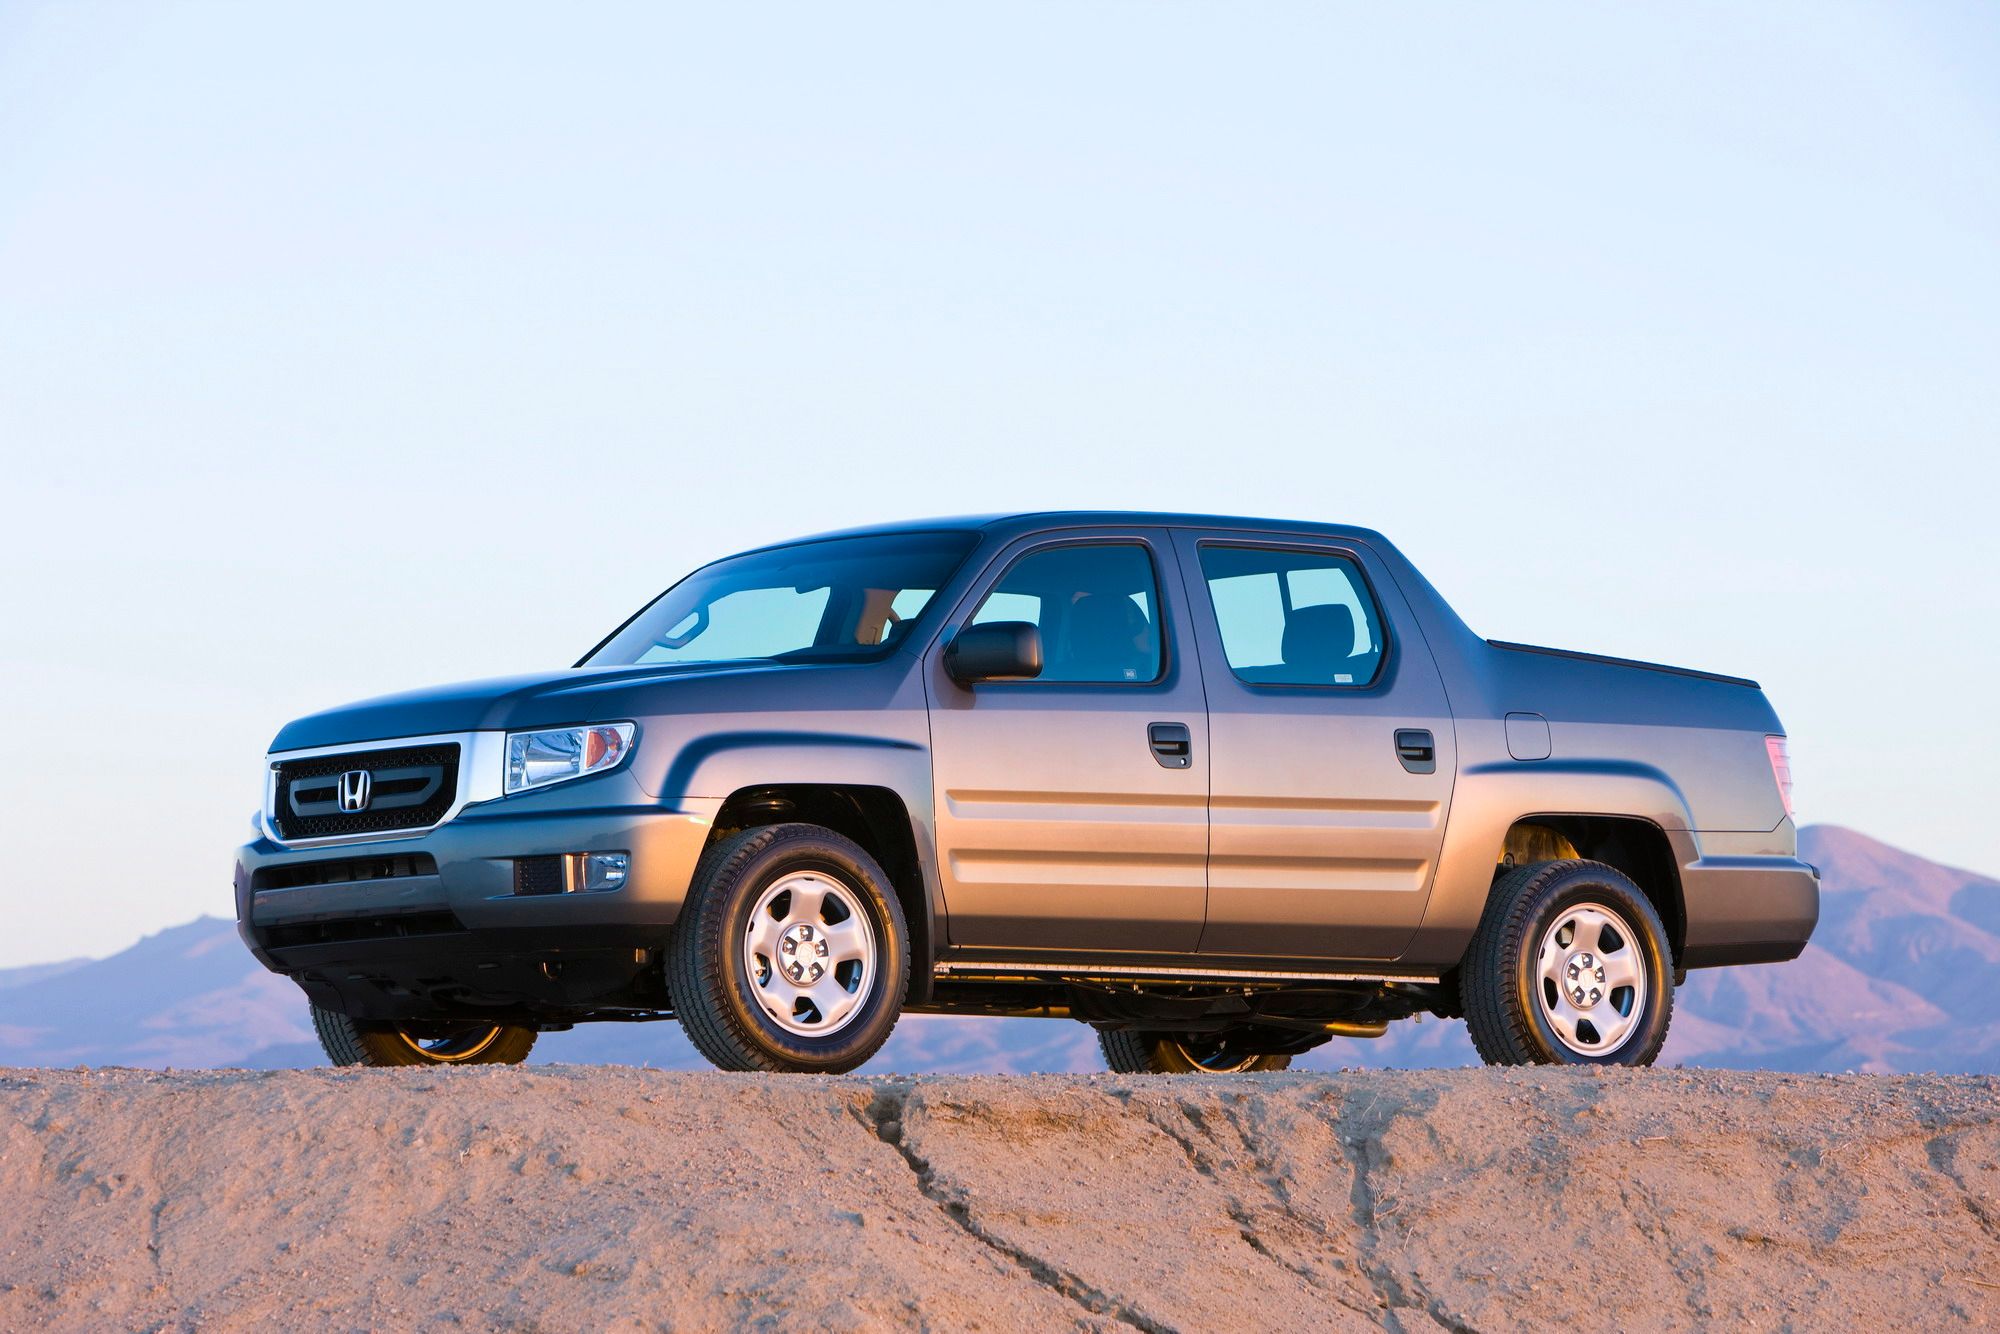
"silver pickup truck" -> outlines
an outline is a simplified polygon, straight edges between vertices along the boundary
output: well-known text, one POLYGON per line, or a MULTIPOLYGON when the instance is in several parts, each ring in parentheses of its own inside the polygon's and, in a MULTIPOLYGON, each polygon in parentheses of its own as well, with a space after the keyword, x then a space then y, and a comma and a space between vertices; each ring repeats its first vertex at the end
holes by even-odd
POLYGON ((257 959, 301 985, 331 1060, 384 1065, 520 1061, 539 1032, 591 1021, 677 1018, 702 1054, 728 1070, 842 1072, 868 1060, 904 1012, 1069 1018, 1093 1025, 1113 1070, 1164 1072, 1270 1070, 1333 1036, 1372 1036, 1417 1013, 1462 1018, 1487 1062, 1647 1064, 1658 1054, 1687 968, 1793 959, 1817 923, 1817 872, 1797 858, 1784 734, 1757 684, 1734 677, 1479 639, 1389 541, 1361 528, 1190 515, 1041 513, 886 525, 758 549, 705 566, 658 597, 567 670, 391 696, 317 714, 284 726, 267 757, 266 802, 234 875, 239 931, 257 959))

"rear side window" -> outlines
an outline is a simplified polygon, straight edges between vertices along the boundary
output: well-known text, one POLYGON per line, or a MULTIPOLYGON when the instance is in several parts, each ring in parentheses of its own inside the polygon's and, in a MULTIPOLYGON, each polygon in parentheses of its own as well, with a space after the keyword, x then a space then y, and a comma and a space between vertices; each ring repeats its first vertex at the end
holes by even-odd
POLYGON ((1384 648, 1379 611, 1352 559, 1327 553, 1263 548, 1202 546, 1201 564, 1230 668, 1239 679, 1252 684, 1362 686, 1373 681, 1379 670, 1384 648))
POLYGON ((1034 552, 1016 561, 982 602, 971 624, 1020 620, 1037 626, 1043 642, 1044 670, 1034 683, 1140 683, 1156 681, 1162 674, 1163 656, 1158 614, 1159 600, 1153 562, 1146 548, 1135 544, 1070 545, 1034 552))

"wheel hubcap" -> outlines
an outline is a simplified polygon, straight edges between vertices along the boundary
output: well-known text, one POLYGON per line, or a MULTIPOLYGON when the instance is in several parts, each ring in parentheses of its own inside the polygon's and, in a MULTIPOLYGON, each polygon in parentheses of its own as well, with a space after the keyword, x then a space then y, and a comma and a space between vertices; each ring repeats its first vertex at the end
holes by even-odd
POLYGON ((809 985, 818 981, 826 972, 825 962, 831 947, 811 923, 797 923, 786 928, 779 938, 779 966, 788 980, 797 985, 809 985))
POLYGON ((848 1023, 871 993, 879 963, 876 934, 858 891, 831 874, 815 871, 785 875, 762 891, 749 917, 744 938, 743 966, 750 991, 768 1018, 785 1031, 801 1036, 822 1037, 837 1032, 848 1023))
POLYGON ((1649 982, 1638 936, 1619 913, 1603 905, 1586 903, 1562 909, 1543 935, 1537 959, 1536 991, 1543 1016, 1564 1048, 1585 1056, 1602 1056, 1614 1052, 1635 1034, 1645 1012, 1649 982))
POLYGON ((1570 1000, 1580 1010, 1592 1009, 1604 996, 1608 972, 1591 952, 1584 951, 1571 955, 1564 970, 1570 1000))

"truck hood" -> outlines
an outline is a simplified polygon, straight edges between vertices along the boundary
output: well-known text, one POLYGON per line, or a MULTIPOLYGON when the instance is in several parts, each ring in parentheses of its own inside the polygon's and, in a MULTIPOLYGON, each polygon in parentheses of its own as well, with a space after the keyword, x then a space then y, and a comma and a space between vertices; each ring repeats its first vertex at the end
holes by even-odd
POLYGON ((633 692, 645 691, 647 711, 658 711, 675 682, 718 682, 718 678, 739 678, 752 696, 793 682, 799 675, 852 670, 851 665, 738 663, 706 666, 582 668, 445 685, 374 698, 312 714, 285 725, 270 745, 273 751, 327 747, 434 734, 570 725, 630 718, 636 712, 633 692))

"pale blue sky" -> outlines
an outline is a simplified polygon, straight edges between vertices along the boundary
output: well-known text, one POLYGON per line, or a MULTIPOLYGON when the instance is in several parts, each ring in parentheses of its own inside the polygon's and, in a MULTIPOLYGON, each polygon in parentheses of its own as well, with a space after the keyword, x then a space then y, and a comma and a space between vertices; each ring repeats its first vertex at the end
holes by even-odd
POLYGON ((227 913, 229 851, 247 830, 266 742, 288 716, 390 688, 563 664, 687 567, 749 543, 870 520, 1023 506, 1185 508, 1363 522, 1392 534, 1481 632, 1759 676, 1790 728, 1803 813, 1999 873, 1995 489, 2000 467, 2000 12, 1989 5, 1345 6, 126 6, 14 2, 0 7, 0 691, 12 706, 0 795, 8 869, 0 965, 109 949, 202 911, 227 913))

